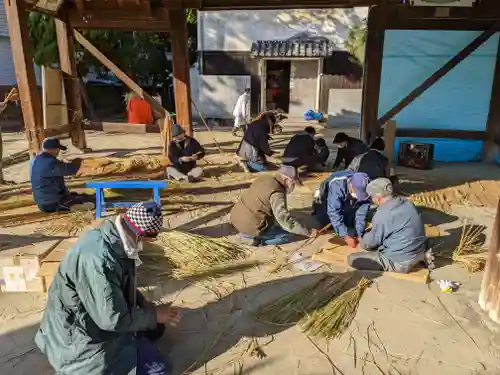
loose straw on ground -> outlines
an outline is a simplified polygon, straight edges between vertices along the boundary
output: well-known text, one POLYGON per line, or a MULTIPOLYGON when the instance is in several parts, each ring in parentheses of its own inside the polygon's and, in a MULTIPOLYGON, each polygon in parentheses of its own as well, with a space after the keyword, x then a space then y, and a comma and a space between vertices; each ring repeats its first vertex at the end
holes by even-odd
POLYGON ((344 331, 349 327, 356 314, 359 303, 364 292, 371 284, 372 282, 366 278, 362 278, 355 287, 348 290, 338 297, 334 299, 322 308, 313 312, 313 313, 302 319, 301 323, 303 331, 308 335, 325 337, 327 339, 337 338, 341 336, 344 331))
MULTIPOLYGON (((172 275, 177 278, 184 278, 208 273, 215 268, 216 271, 221 271, 219 268, 232 262, 243 259, 246 255, 247 249, 243 246, 231 242, 224 238, 213 238, 205 236, 177 231, 171 231, 160 234, 155 244, 163 249, 163 256, 171 260, 176 268, 172 275)), ((159 256, 158 251, 154 256, 159 256)), ((148 256, 147 251, 143 255, 148 256)))
POLYGON ((470 272, 476 272, 480 271, 484 268, 486 255, 483 242, 481 238, 483 229, 483 226, 469 225, 466 220, 463 225, 459 245, 454 249, 452 257, 453 262, 459 263, 470 272))
POLYGON ((277 325, 292 325, 297 323, 306 315, 322 307, 338 294, 342 288, 349 279, 349 277, 340 278, 332 275, 325 275, 315 283, 296 292, 290 293, 259 308, 254 315, 255 319, 262 322, 277 325))

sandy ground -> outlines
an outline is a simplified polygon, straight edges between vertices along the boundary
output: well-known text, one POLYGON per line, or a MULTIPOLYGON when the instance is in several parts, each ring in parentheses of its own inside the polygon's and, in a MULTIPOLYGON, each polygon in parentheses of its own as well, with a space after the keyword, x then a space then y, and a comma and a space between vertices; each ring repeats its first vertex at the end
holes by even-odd
MULTIPOLYGON (((279 327, 257 324, 251 317, 251 312, 264 303, 314 282, 320 276, 291 270, 271 275, 269 260, 282 258, 302 247, 302 241, 279 248, 259 248, 251 257, 261 265, 228 276, 191 283, 184 281, 144 278, 143 285, 152 288, 151 297, 155 299, 174 300, 176 305, 184 309, 181 326, 167 334, 159 344, 174 366, 174 374, 289 374, 317 375, 328 374, 422 374, 458 375, 473 374, 500 374, 500 334, 496 325, 479 310, 477 300, 482 274, 470 274, 459 266, 442 259, 432 275, 433 280, 447 279, 463 283, 459 291, 453 294, 443 294, 436 284, 423 285, 379 276, 363 297, 355 321, 341 338, 327 343, 315 338, 321 353, 297 327, 279 327), (256 337, 267 356, 262 359, 253 357, 246 351, 250 337, 256 337), (338 369, 332 369, 332 361, 338 369)), ((229 211, 243 189, 248 187, 254 177, 239 172, 231 155, 217 155, 212 135, 207 132, 199 132, 195 135, 212 153, 207 158, 207 180, 191 186, 173 184, 162 196, 166 215, 165 226, 212 236, 230 236, 236 234, 228 221, 229 211)), ((0 374, 53 374, 52 370, 32 341, 42 314, 45 300, 44 294, 2 293, 0 297, 0 374)), ((500 179, 499 167, 485 165, 439 166, 433 171, 420 172, 396 168, 403 181, 403 189, 415 193, 432 190, 438 193, 452 187, 470 192, 471 186, 481 198, 479 183, 489 184, 486 190, 489 194, 500 179)), ((439 226, 443 237, 434 242, 446 250, 456 244, 464 217, 483 227, 485 235, 490 233, 494 215, 494 199, 476 205, 470 197, 449 193, 441 207, 438 198, 426 204, 430 208, 422 209, 425 221, 439 226)), ((160 140, 157 134, 130 135, 89 132, 88 144, 95 152, 89 156, 117 154, 121 156, 160 152, 160 140)), ((312 223, 309 211, 313 192, 320 180, 308 182, 290 196, 289 205, 301 219, 312 223)), ((283 148, 291 134, 304 125, 300 122, 288 121, 283 135, 273 137, 274 149, 283 148)), ((12 154, 27 147, 20 134, 6 134, 5 153, 12 154)), ((19 182, 28 180, 27 162, 7 168, 6 178, 19 182)), ((0 236, 18 236, 32 233, 41 223, 0 229, 0 236)), ((237 144, 228 131, 216 131, 215 137, 225 152, 231 153, 237 144)), ((327 238, 320 238, 303 252, 316 249, 327 238)), ((327 130, 325 136, 330 139, 337 130, 327 130)), ((356 129, 346 129, 354 135, 356 129)), ((69 157, 77 152, 71 150, 69 157)))

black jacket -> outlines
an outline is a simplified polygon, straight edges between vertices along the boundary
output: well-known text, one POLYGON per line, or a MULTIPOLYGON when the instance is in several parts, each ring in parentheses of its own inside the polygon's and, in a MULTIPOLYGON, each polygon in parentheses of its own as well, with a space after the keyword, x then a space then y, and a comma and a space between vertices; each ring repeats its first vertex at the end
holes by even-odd
POLYGON ((314 139, 308 132, 302 131, 292 137, 285 149, 283 156, 283 163, 287 165, 292 165, 296 167, 299 167, 303 165, 313 166, 316 162, 316 152, 314 139))
POLYGON ((350 165, 352 161, 355 157, 368 151, 369 151, 369 147, 365 143, 359 139, 350 137, 348 143, 346 147, 339 148, 337 152, 337 156, 333 166, 333 168, 338 168, 343 161, 346 168, 350 165))
MULTIPOLYGON (((266 116, 263 116, 261 119, 254 121, 248 125, 243 137, 242 141, 244 141, 255 148, 258 154, 256 159, 266 160, 265 156, 271 156, 273 153, 270 148, 269 141, 270 127, 269 122, 266 116)), ((238 154, 240 153, 241 143, 238 149, 238 154)))
POLYGON ((356 156, 351 163, 347 169, 357 172, 362 172, 367 174, 371 180, 378 178, 384 177, 389 178, 389 163, 387 158, 380 152, 372 148, 371 150, 363 154, 356 156))
POLYGON ((168 156, 174 168, 180 172, 185 174, 192 170, 192 169, 196 167, 196 161, 186 162, 182 162, 179 158, 186 156, 192 156, 198 154, 199 160, 205 156, 205 151, 204 149, 197 140, 191 137, 187 136, 184 141, 178 142, 173 141, 170 143, 168 156))

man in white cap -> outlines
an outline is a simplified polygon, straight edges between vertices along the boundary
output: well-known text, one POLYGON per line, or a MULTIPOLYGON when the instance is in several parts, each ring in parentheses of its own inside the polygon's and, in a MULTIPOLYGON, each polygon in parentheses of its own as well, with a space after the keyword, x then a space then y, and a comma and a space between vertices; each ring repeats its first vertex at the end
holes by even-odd
POLYGON ((147 301, 136 288, 136 268, 140 263, 139 257, 143 241, 155 239, 164 224, 161 209, 155 202, 143 202, 135 205, 114 220, 105 221, 99 228, 87 231, 67 253, 60 265, 49 290, 46 308, 35 342, 48 359, 58 374, 86 375, 121 374, 143 374, 166 375, 168 365, 152 341, 159 338, 163 333, 166 324, 174 326, 180 321, 179 311, 166 304, 157 306, 147 301))
POLYGON ((366 189, 372 200, 378 207, 372 221, 372 228, 364 234, 360 242, 360 247, 367 251, 351 254, 348 258, 348 263, 351 267, 362 270, 388 271, 400 273, 409 273, 413 267, 422 262, 429 264, 432 255, 426 250, 427 239, 422 218, 413 203, 405 198, 394 196, 392 182, 386 178, 378 178, 369 183, 366 189))
POLYGON ((183 180, 191 182, 199 181, 203 174, 203 170, 197 166, 197 160, 202 159, 205 155, 205 150, 196 139, 185 134, 184 130, 179 124, 174 124, 172 128, 172 140, 169 146, 169 150, 168 155, 172 166, 166 169, 167 178, 172 178, 176 180, 183 180))
POLYGON ((73 192, 69 192, 65 184, 64 177, 76 175, 81 165, 81 159, 77 158, 68 164, 58 159, 59 152, 68 149, 60 143, 59 139, 50 137, 43 140, 42 145, 42 151, 33 158, 30 163, 30 179, 34 200, 41 211, 46 212, 54 212, 69 211, 76 208, 90 209, 94 208, 95 196, 73 192))
POLYGON ((240 233, 242 237, 252 240, 252 245, 256 246, 263 245, 278 245, 290 242, 292 234, 311 237, 316 237, 319 232, 315 229, 309 229, 291 215, 286 205, 286 195, 292 193, 297 183, 301 185, 296 168, 289 166, 282 166, 274 176, 268 175, 260 177, 254 181, 248 190, 244 191, 240 198, 231 211, 230 220, 233 225, 240 233))

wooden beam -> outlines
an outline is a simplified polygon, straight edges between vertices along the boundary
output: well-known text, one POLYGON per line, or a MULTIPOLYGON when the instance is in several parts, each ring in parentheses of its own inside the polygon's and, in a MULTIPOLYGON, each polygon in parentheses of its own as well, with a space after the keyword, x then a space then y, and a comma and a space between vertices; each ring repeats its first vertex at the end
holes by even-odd
MULTIPOLYGON (((488 157, 489 151, 494 149, 495 142, 500 142, 500 68, 500 37, 497 48, 496 63, 494 73, 489 109, 486 127, 487 138, 484 147, 484 155, 488 157)), ((497 155, 491 155, 492 157, 497 155)))
POLYGON ((73 29, 63 19, 55 19, 56 33, 57 37, 60 63, 60 67, 62 74, 67 106, 68 118, 71 130, 70 133, 73 145, 82 150, 87 148, 85 133, 83 127, 83 111, 80 90, 80 86, 75 57, 74 36, 73 29))
POLYGON ((63 135, 68 134, 70 134, 71 129, 71 125, 70 124, 66 124, 61 126, 52 128, 45 129, 44 132, 46 137, 54 137, 63 135))
POLYGON ((479 140, 485 140, 488 134, 484 131, 455 130, 432 129, 412 128, 398 128, 396 132, 396 137, 415 138, 435 138, 456 139, 479 140))
POLYGON ((165 9, 161 8, 156 9, 148 15, 138 10, 124 10, 120 9, 114 10, 107 9, 97 10, 86 10, 82 14, 76 6, 70 4, 66 6, 67 8, 68 22, 73 28, 80 29, 108 29, 128 31, 138 31, 165 32, 170 30, 168 13, 165 9))
POLYGON ((28 21, 28 14, 25 10, 25 5, 23 0, 4 0, 11 45, 12 55, 18 87, 26 133, 29 144, 29 150, 32 155, 41 150, 41 143, 44 137, 43 126, 43 120, 40 96, 36 83, 32 51, 29 38, 28 21))
POLYGON ((378 116, 379 99, 382 69, 384 38, 385 34, 383 22, 385 14, 381 7, 372 7, 369 12, 368 17, 368 23, 366 43, 365 63, 363 81, 361 139, 369 144, 378 135, 379 129, 375 129, 378 116))
MULTIPOLYGON (((133 80, 115 64, 110 60, 81 34, 78 31, 74 30, 74 35, 77 42, 79 43, 99 61, 127 86, 139 96, 145 100, 151 105, 153 109, 163 115, 163 117, 170 117, 170 115, 166 109, 145 91, 133 80)), ((170 139, 171 133, 171 128, 164 134, 162 126, 161 129, 163 141, 170 139)))
POLYGON ((173 69, 174 87, 176 118, 176 122, 183 127, 188 135, 192 136, 193 132, 192 122, 191 99, 191 94, 189 70, 190 66, 188 52, 188 39, 187 26, 185 16, 185 9, 179 10, 170 10, 169 15, 171 30, 171 43, 173 59, 172 63, 173 69))
POLYGON ((498 31, 500 27, 500 20, 494 23, 489 29, 483 32, 440 68, 429 77, 386 113, 378 120, 377 125, 381 126, 394 117, 431 87, 461 62, 470 55, 482 45, 498 31))

